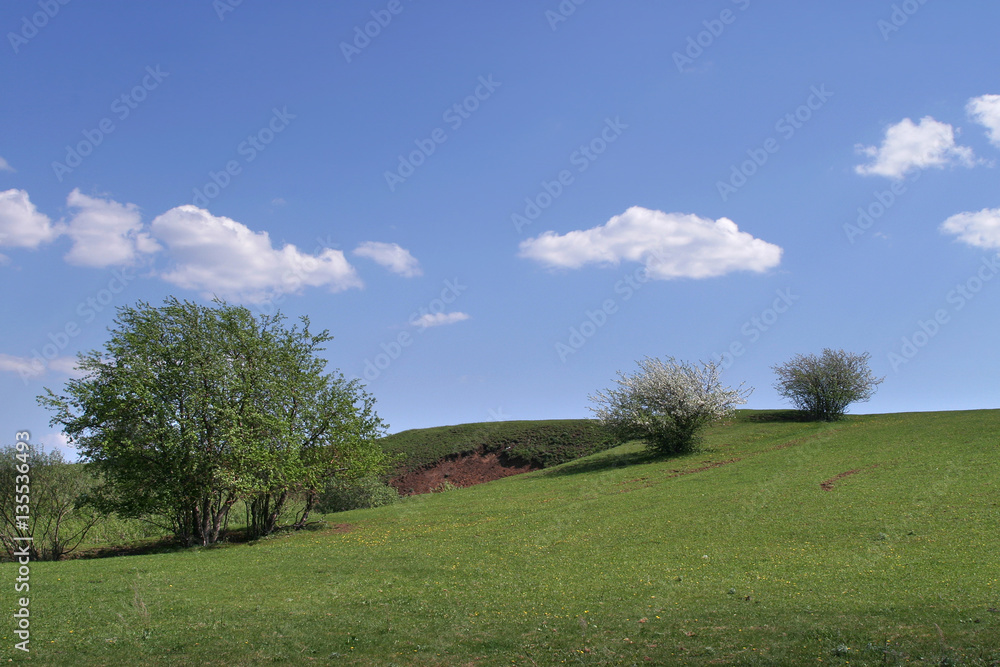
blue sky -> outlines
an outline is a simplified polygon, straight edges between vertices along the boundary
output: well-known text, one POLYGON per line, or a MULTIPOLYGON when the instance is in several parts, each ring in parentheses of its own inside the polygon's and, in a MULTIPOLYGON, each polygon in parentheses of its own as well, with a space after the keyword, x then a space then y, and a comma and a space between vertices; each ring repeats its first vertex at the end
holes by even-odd
POLYGON ((589 417, 588 397, 644 356, 724 360, 726 382, 754 386, 748 408, 782 407, 770 366, 827 347, 872 353, 871 366, 887 379, 860 412, 997 408, 1000 220, 1000 83, 997 79, 999 7, 969 0, 811 3, 718 0, 694 3, 576 0, 484 4, 401 0, 350 3, 198 1, 151 3, 10 0, 0 8, 0 82, 0 244, 4 326, 0 332, 0 409, 8 434, 29 429, 37 441, 61 445, 34 396, 70 378, 76 353, 102 346, 116 307, 169 296, 207 302, 213 294, 264 311, 307 316, 334 335, 326 354, 347 376, 364 378, 391 430, 496 419, 589 417))

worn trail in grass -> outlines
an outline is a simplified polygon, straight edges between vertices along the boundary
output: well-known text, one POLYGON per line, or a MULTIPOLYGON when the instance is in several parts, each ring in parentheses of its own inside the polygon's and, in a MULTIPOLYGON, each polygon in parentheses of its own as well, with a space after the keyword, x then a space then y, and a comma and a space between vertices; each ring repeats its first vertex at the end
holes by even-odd
MULTIPOLYGON (((863 416, 830 425, 787 421, 781 413, 742 412, 733 422, 709 430, 703 452, 673 459, 649 461, 635 443, 561 466, 472 488, 407 499, 398 505, 331 516, 329 521, 351 527, 297 534, 254 544, 135 557, 31 565, 32 652, 27 658, 43 664, 357 664, 361 665, 744 664, 996 664, 1000 659, 1000 462, 997 457, 1000 410, 863 416)), ((16 656, 8 623, 2 633, 6 655, 16 656)), ((13 583, 14 567, 5 563, 0 576, 13 583)), ((14 611, 6 595, 4 616, 14 611)))

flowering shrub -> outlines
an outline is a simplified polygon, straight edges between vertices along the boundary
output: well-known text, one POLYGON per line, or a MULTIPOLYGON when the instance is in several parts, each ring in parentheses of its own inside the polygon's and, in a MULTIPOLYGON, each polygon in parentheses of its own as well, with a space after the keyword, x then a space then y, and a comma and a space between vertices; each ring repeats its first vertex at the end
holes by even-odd
POLYGON ((735 389, 724 387, 719 378, 720 364, 716 362, 695 364, 647 357, 638 362, 640 371, 630 375, 618 372, 617 387, 598 392, 589 398, 597 406, 591 408, 597 418, 621 440, 641 438, 646 440, 649 448, 657 454, 673 454, 691 451, 697 445, 697 431, 710 422, 722 419, 732 413, 736 405, 744 404, 752 389, 743 390, 741 385, 735 389))

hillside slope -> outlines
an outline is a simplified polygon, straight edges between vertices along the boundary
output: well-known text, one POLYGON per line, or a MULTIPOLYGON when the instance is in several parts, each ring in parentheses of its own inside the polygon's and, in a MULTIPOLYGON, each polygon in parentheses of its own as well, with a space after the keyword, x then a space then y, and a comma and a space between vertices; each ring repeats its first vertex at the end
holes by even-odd
POLYGON ((437 462, 445 458, 474 453, 501 453, 513 465, 528 465, 539 468, 549 467, 601 451, 613 446, 606 433, 595 420, 578 419, 524 421, 520 420, 475 423, 410 430, 387 436, 380 441, 386 452, 402 455, 400 473, 408 472, 437 462))
MULTIPOLYGON (((43 665, 93 664, 584 665, 683 664, 766 665, 998 664, 1000 660, 1000 459, 997 455, 1000 411, 858 416, 833 424, 790 422, 785 413, 743 412, 732 422, 712 428, 700 454, 649 461, 634 443, 567 464, 462 490, 410 498, 396 506, 337 514, 338 527, 253 544, 161 555, 32 565, 32 656, 43 665)), ((13 582, 15 570, 6 564, 0 575, 13 582)), ((2 614, 14 611, 6 595, 2 614)))

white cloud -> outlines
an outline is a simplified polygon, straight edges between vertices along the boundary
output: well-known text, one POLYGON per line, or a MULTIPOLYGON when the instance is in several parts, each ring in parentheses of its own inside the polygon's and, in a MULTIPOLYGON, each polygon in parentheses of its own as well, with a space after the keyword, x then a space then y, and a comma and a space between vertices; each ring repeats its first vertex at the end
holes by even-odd
POLYGON ((57 432, 53 432, 40 437, 37 442, 42 445, 45 452, 59 451, 67 462, 77 461, 79 457, 79 453, 75 447, 69 443, 69 438, 63 433, 57 432))
POLYGON ((469 319, 469 315, 463 312, 441 313, 432 314, 427 313, 411 321, 413 325, 421 328, 425 328, 452 324, 469 319))
POLYGON ((975 247, 994 249, 1000 249, 1000 209, 984 209, 978 212, 966 212, 951 216, 940 227, 941 232, 956 235, 958 240, 975 247))
POLYGON ((200 290, 205 294, 253 302, 262 302, 281 294, 298 292, 303 286, 326 287, 335 292, 364 285, 340 250, 327 249, 316 255, 303 254, 293 245, 286 245, 279 250, 274 248, 267 232, 254 232, 244 225, 225 217, 214 216, 207 211, 191 205, 184 205, 170 210, 154 219, 151 224, 153 235, 167 247, 174 266, 161 276, 164 280, 184 288, 200 290))
POLYGON ((63 356, 45 360, 37 356, 30 358, 11 355, 0 353, 0 372, 17 373, 23 380, 45 376, 50 371, 55 373, 72 377, 79 377, 80 374, 76 367, 77 361, 76 357, 63 356))
POLYGON ((909 117, 888 128, 881 146, 856 146, 858 152, 873 159, 869 164, 856 166, 855 171, 861 175, 876 175, 900 180, 911 170, 932 167, 940 168, 957 164, 968 167, 974 166, 976 162, 972 149, 955 144, 955 130, 951 125, 937 121, 928 115, 915 125, 909 117))
POLYGON ((0 171, 7 171, 12 172, 16 171, 7 161, 7 160, 0 156, 0 171))
POLYGON ((39 213, 25 190, 12 189, 0 192, 0 246, 35 248, 44 243, 52 241, 60 234, 61 230, 58 226, 54 226, 46 215, 39 213))
POLYGON ((740 231, 735 223, 725 217, 715 221, 691 214, 669 213, 632 206, 623 214, 612 218, 604 225, 585 230, 572 231, 564 235, 549 231, 520 243, 520 255, 554 268, 578 268, 587 264, 618 265, 622 260, 644 263, 651 278, 662 279, 683 278, 708 278, 742 270, 762 272, 779 265, 782 248, 740 231))
POLYGON ((45 374, 46 370, 46 366, 40 359, 15 356, 6 354, 0 353, 0 372, 5 372, 16 373, 23 378, 30 378, 39 377, 45 374))
POLYGON ((73 241, 73 246, 64 258, 69 264, 97 268, 112 266, 134 265, 141 254, 153 253, 161 249, 143 228, 138 207, 133 204, 121 204, 114 201, 86 196, 75 188, 67 198, 68 206, 77 210, 68 223, 66 233, 73 241))
POLYGON ((987 128, 987 133, 990 140, 995 146, 1000 146, 1000 95, 983 95, 969 100, 966 109, 975 122, 987 128))
POLYGON ((62 356, 48 360, 48 369, 54 372, 75 378, 82 377, 83 373, 78 369, 77 364, 78 360, 74 357, 62 356))
POLYGON ((353 254, 371 259, 392 272, 405 277, 414 277, 422 275, 422 271, 418 262, 409 251, 394 243, 372 242, 364 242, 354 250, 353 254))

